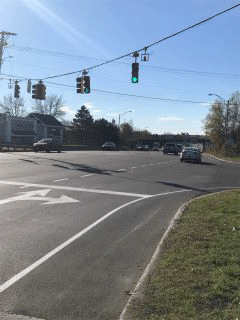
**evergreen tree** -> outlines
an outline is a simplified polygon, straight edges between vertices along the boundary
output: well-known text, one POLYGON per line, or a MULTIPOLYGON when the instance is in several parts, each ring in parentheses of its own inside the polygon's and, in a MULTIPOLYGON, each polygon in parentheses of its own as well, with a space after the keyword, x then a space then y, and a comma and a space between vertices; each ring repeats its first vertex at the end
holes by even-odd
POLYGON ((73 120, 73 128, 75 131, 78 137, 78 143, 91 143, 93 138, 94 125, 94 121, 88 109, 83 105, 80 110, 79 109, 73 120))

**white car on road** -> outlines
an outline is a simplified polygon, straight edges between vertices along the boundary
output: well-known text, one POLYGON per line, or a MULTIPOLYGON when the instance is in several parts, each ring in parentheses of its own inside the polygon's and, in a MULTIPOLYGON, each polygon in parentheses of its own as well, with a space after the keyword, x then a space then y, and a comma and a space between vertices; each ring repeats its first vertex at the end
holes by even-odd
POLYGON ((201 163, 201 153, 199 149, 194 147, 185 147, 182 151, 180 155, 180 160, 181 162, 186 161, 190 161, 194 162, 201 163))

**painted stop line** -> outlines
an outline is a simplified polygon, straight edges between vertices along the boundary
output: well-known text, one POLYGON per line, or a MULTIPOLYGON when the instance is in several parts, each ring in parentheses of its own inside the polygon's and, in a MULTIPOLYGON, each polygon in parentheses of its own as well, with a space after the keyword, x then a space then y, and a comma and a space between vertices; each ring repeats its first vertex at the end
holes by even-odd
POLYGON ((63 195, 62 194, 59 198, 47 197, 45 196, 52 190, 50 189, 40 189, 42 190, 38 190, 27 192, 22 192, 21 195, 1 200, 0 201, 0 205, 16 201, 24 201, 28 200, 33 201, 44 201, 41 205, 57 204, 70 203, 74 203, 79 202, 79 200, 63 195))

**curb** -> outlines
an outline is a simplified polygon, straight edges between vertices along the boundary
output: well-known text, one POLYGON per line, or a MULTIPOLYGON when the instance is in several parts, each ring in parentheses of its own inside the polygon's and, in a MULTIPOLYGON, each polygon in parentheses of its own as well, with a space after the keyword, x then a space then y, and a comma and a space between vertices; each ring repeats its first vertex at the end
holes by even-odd
POLYGON ((28 316, 18 315, 13 314, 5 313, 0 312, 0 319, 3 320, 43 320, 45 319, 36 318, 28 316))
POLYGON ((133 299, 137 296, 138 292, 139 289, 144 282, 147 276, 153 268, 153 265, 159 255, 161 248, 162 245, 165 239, 170 231, 174 226, 175 222, 184 211, 189 204, 196 200, 214 195, 216 194, 228 192, 232 191, 231 188, 230 190, 220 191, 205 195, 202 195, 192 199, 182 204, 178 209, 165 232, 156 248, 150 261, 139 280, 124 308, 118 320, 130 320, 130 318, 127 318, 126 315, 128 308, 130 305, 133 299))
POLYGON ((206 153, 203 153, 207 156, 212 157, 218 160, 223 162, 227 162, 236 164, 240 164, 240 161, 234 161, 222 159, 210 154, 206 153))

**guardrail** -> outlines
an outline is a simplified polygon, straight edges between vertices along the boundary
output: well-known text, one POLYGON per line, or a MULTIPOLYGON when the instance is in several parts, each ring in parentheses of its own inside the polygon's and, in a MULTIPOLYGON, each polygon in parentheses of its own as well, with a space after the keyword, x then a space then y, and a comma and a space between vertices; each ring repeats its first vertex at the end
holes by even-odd
POLYGON ((0 145, 0 151, 3 152, 9 152, 13 151, 11 152, 26 151, 24 152, 28 151, 32 151, 32 146, 26 145, 11 145, 4 144, 0 145))

